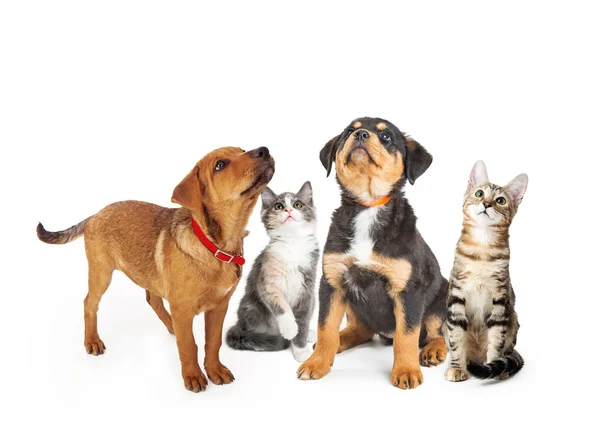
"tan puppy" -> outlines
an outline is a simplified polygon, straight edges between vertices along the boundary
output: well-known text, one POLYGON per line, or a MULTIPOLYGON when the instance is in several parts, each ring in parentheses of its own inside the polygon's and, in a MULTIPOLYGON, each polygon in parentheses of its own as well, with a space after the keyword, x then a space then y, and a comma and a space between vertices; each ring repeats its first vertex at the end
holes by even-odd
POLYGON ((274 174, 274 161, 265 147, 246 152, 239 148, 227 147, 213 151, 204 157, 173 191, 172 201, 184 207, 173 209, 136 201, 117 202, 108 206, 95 215, 62 232, 47 232, 40 223, 37 229, 39 239, 47 243, 64 244, 84 235, 86 253, 89 265, 89 292, 84 301, 85 345, 87 352, 96 355, 102 354, 106 348, 97 331, 97 311, 100 300, 110 284, 113 270, 120 270, 134 282, 146 290, 146 299, 170 332, 176 335, 185 387, 195 392, 206 389, 207 381, 198 363, 197 347, 192 330, 193 317, 201 312, 205 313, 205 352, 204 367, 209 378, 216 384, 231 383, 234 379, 232 373, 220 362, 219 354, 222 338, 222 328, 230 297, 238 284, 241 274, 241 265, 221 254, 219 259, 200 241, 192 226, 192 218, 196 221, 202 231, 222 252, 239 255, 243 254, 243 240, 248 219, 260 195, 274 174), (172 315, 165 309, 162 298, 169 302, 172 315))

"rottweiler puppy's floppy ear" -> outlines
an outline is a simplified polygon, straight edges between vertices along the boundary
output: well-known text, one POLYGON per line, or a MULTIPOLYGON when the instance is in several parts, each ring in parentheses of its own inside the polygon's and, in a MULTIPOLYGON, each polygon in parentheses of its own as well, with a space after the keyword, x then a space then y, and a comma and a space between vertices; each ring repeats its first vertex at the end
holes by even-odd
POLYGON ((320 154, 320 159, 323 166, 327 171, 327 177, 329 176, 332 168, 332 165, 335 159, 335 154, 337 150, 341 134, 332 139, 321 149, 320 154))
POLYGON ((195 166, 179 184, 174 190, 171 201, 182 206, 190 210, 198 215, 202 215, 202 196, 201 185, 199 175, 199 167, 195 166))
POLYGON ((406 135, 406 144, 407 148, 405 164, 407 177, 411 185, 428 169, 432 162, 433 158, 425 148, 416 141, 410 137, 406 135))

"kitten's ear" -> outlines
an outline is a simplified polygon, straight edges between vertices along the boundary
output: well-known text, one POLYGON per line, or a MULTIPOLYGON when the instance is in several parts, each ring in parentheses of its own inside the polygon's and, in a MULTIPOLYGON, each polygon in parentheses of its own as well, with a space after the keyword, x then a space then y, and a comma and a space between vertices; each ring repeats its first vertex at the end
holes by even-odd
POLYGON ((306 204, 312 206, 313 202, 312 195, 312 187, 310 181, 308 181, 303 184, 301 188, 297 194, 298 199, 299 199, 306 204))
POLYGON ((266 187, 263 192, 261 196, 262 204, 263 209, 271 206, 274 202, 276 200, 277 196, 269 187, 266 187))
POLYGON ((477 187, 489 183, 486 167, 483 161, 479 160, 474 165, 470 174, 469 183, 470 187, 477 187))
POLYGON ((432 162, 433 158, 423 146, 409 136, 405 136, 407 149, 405 162, 406 170, 406 175, 411 185, 428 169, 432 162))
POLYGON ((320 159, 323 166, 327 171, 327 177, 329 176, 332 168, 332 165, 335 159, 335 154, 338 147, 341 134, 332 139, 321 149, 320 154, 320 159))
POLYGON ((512 180, 509 184, 504 187, 510 195, 511 198, 516 207, 521 203, 527 187, 528 183, 528 176, 525 174, 520 174, 512 180))

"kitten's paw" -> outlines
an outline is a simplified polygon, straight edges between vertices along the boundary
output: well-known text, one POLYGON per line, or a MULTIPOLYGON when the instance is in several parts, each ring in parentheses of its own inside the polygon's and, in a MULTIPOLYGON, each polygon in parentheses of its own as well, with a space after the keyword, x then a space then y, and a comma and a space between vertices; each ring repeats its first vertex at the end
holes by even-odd
POLYGON ((312 348, 308 345, 302 348, 292 345, 292 349, 293 355, 296 360, 297 361, 301 363, 307 360, 312 354, 312 348))
POLYGON ((445 379, 452 382, 458 382, 466 380, 470 377, 468 373, 465 369, 450 367, 445 371, 445 379))
POLYGON ((279 329, 281 335, 286 339, 291 340, 296 336, 298 332, 298 328, 297 324, 293 315, 284 314, 277 317, 277 322, 279 329))
POLYGON ((310 330, 308 331, 307 340, 309 342, 315 342, 317 339, 317 334, 315 330, 310 330))
POLYGON ((393 385, 399 388, 404 389, 413 389, 419 387, 423 382, 423 376, 420 367, 416 366, 417 367, 400 367, 392 369, 391 381, 393 385))
POLYGON ((420 363, 422 366, 429 367, 436 366, 444 362, 447 354, 447 350, 445 345, 443 339, 439 338, 429 343, 421 350, 420 355, 420 363))

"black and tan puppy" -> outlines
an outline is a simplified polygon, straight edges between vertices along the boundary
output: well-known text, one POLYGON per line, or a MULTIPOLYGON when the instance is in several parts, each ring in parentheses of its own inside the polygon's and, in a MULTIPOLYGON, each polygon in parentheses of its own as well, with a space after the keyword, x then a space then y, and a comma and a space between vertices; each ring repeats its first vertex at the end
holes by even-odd
POLYGON ((323 255, 323 272, 319 293, 319 318, 318 339, 312 356, 300 366, 297 372, 299 378, 304 380, 321 378, 329 372, 334 360, 335 354, 368 341, 375 333, 393 339, 394 360, 391 378, 392 384, 403 389, 417 388, 423 381, 420 365, 435 366, 444 361, 447 352, 440 329, 444 313, 447 282, 442 276, 436 259, 416 228, 416 217, 402 190, 407 179, 412 184, 431 165, 432 157, 421 145, 401 132, 387 120, 374 118, 362 118, 354 121, 340 134, 327 143, 320 153, 321 162, 329 174, 335 161, 338 182, 342 191, 342 204, 334 213, 323 255), (347 326, 341 333, 339 329, 344 313, 347 317, 347 326))

